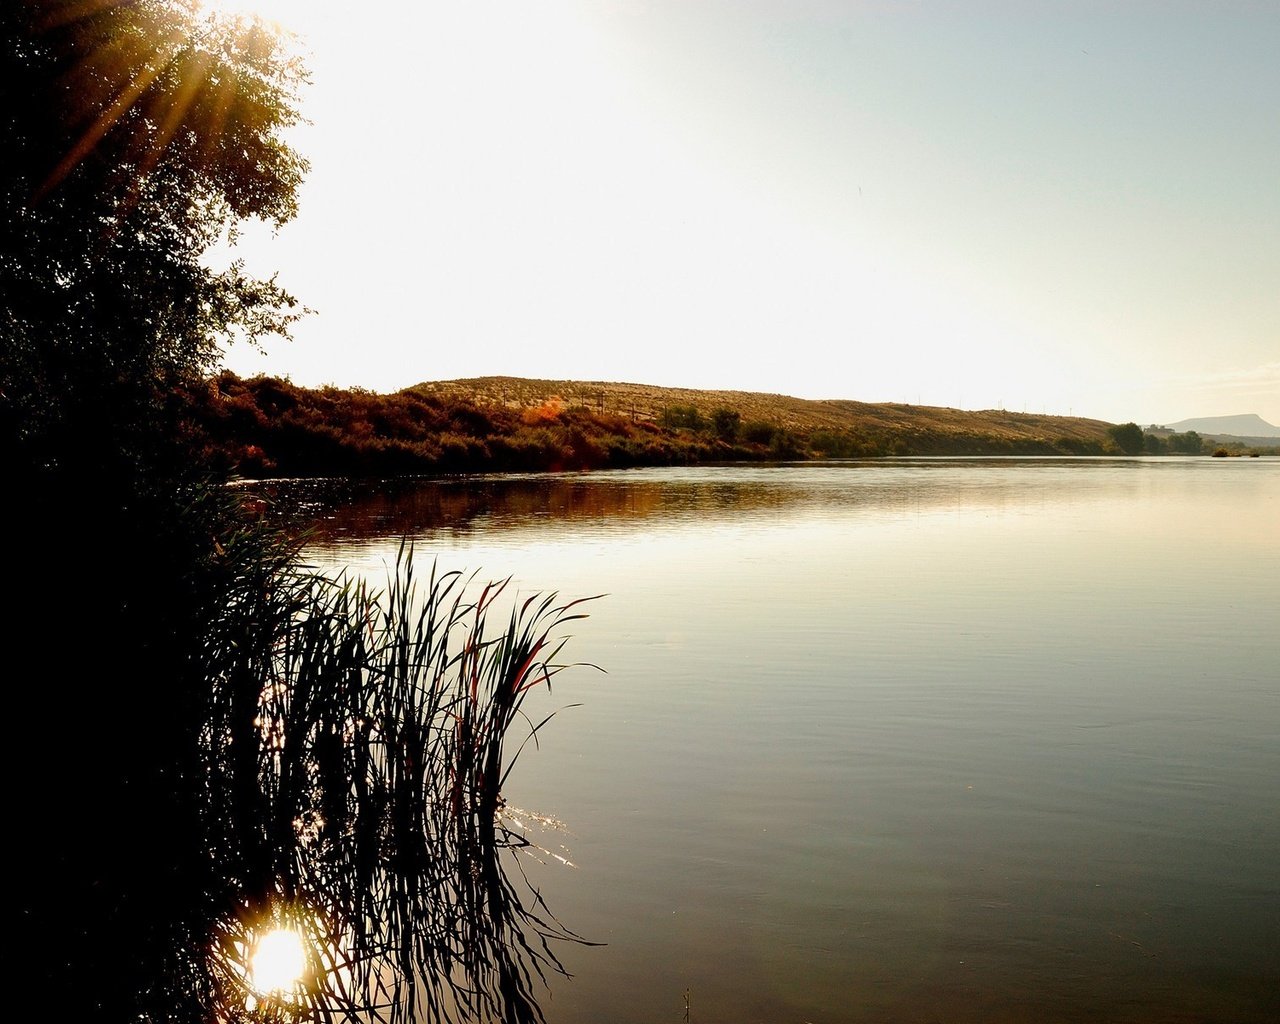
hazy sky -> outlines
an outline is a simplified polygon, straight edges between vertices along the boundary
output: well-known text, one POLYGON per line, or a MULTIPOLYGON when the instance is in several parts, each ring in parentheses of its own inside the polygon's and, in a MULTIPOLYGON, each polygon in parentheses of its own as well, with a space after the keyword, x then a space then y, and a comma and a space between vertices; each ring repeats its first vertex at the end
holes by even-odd
POLYGON ((255 231, 239 246, 253 269, 272 271, 317 313, 263 357, 236 346, 230 368, 286 374, 296 382, 392 390, 424 380, 496 374, 611 380, 952 406, 1057 412, 1147 423, 1253 411, 1280 425, 1280 2, 1276 0, 564 0, 320 3, 297 0, 233 0, 278 19, 301 34, 315 76, 303 106, 313 124, 295 137, 313 163, 298 219, 275 236, 255 231))

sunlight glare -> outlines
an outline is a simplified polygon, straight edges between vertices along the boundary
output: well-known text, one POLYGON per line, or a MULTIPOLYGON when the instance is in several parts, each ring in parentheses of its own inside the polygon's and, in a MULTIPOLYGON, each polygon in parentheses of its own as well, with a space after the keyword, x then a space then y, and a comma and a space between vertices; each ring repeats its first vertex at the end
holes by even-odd
POLYGON ((247 17, 257 16, 267 22, 272 23, 292 32, 298 32, 306 18, 309 6, 306 0, 198 0, 199 8, 212 14, 247 17))
POLYGON ((307 965, 306 951, 302 937, 297 931, 287 928, 279 928, 265 934, 257 943, 250 959, 249 984, 261 996, 291 991, 302 981, 307 965))

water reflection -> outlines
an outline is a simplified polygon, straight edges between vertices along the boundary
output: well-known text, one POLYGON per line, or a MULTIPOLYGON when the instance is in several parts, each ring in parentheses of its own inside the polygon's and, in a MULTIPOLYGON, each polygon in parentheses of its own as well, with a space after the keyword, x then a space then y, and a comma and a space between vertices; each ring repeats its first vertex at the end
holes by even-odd
POLYGON ((610 673, 569 682, 558 701, 575 705, 512 781, 512 801, 553 812, 574 827, 574 872, 532 863, 533 884, 567 922, 607 947, 565 954, 574 981, 556 986, 548 1015, 559 1024, 603 1020, 639 1024, 679 1014, 687 990, 694 1018, 736 1020, 1163 1021, 1273 1021, 1280 920, 1280 693, 1277 689, 1280 462, 1209 460, 916 460, 870 465, 664 471, 411 485, 401 496, 359 496, 350 508, 327 506, 313 557, 329 564, 390 561, 401 532, 418 536, 441 564, 509 570, 523 587, 609 594, 575 640, 575 654, 610 673))
POLYGON ((522 709, 530 690, 548 691, 562 668, 563 628, 582 616, 581 602, 525 601, 511 609, 500 583, 470 594, 460 573, 430 573, 419 588, 410 551, 405 550, 387 592, 374 595, 354 581, 273 572, 268 585, 244 588, 225 611, 232 624, 209 653, 212 685, 200 739, 200 766, 206 785, 200 809, 212 873, 208 904, 227 907, 214 922, 209 964, 214 1015, 225 1021, 359 1020, 386 1024, 495 1019, 521 1024, 542 1021, 537 981, 563 972, 557 947, 582 940, 561 926, 524 872, 519 858, 534 847, 521 822, 506 811, 504 785, 523 748, 539 730, 522 709), (233 625, 238 618, 256 624, 253 632, 233 625))
POLYGON ((1133 469, 1134 460, 1060 458, 1034 459, 906 459, 889 462, 847 462, 768 467, 637 470, 578 474, 379 481, 308 480, 267 481, 246 486, 266 501, 274 514, 309 529, 316 545, 329 545, 374 538, 440 536, 459 539, 500 531, 573 533, 595 523, 616 530, 631 524, 640 530, 676 527, 687 521, 740 521, 776 512, 833 512, 865 508, 880 516, 886 512, 924 513, 961 509, 997 508, 1015 503, 1021 508, 1051 494, 1053 502, 1087 502, 1103 493, 1097 481, 1075 472, 1083 465, 1105 476, 1133 469), (1072 489, 1062 490, 1063 474, 1075 474, 1072 489))
POLYGON ((248 965, 248 984, 259 996, 286 993, 304 984, 309 957, 302 935, 295 928, 277 927, 251 941, 248 965))

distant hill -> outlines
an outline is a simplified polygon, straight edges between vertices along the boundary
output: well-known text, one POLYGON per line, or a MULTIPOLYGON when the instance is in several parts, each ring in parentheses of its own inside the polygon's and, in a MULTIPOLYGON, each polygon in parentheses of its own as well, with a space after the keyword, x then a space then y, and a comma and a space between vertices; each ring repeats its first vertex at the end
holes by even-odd
POLYGON ((1280 428, 1269 423, 1256 414, 1245 414, 1232 416, 1195 418, 1163 425, 1176 432, 1195 431, 1203 435, 1253 439, 1262 438, 1280 438, 1280 428))

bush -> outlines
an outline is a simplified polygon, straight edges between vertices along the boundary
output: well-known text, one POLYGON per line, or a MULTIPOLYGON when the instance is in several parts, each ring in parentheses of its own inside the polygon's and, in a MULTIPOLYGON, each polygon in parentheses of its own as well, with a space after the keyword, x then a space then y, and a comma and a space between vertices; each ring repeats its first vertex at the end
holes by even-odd
POLYGON ((764 445, 770 445, 773 441, 774 437, 778 430, 776 426, 770 423, 761 421, 749 421, 742 424, 740 433, 743 440, 753 444, 764 445))
POLYGON ((733 410, 721 407, 713 410, 711 418, 711 429, 714 435, 721 440, 730 443, 736 440, 739 432, 741 420, 740 414, 733 410))
POLYGON ((668 429, 684 429, 699 431, 705 428, 706 422, 697 408, 691 405, 673 405, 663 409, 658 417, 658 423, 668 429))

